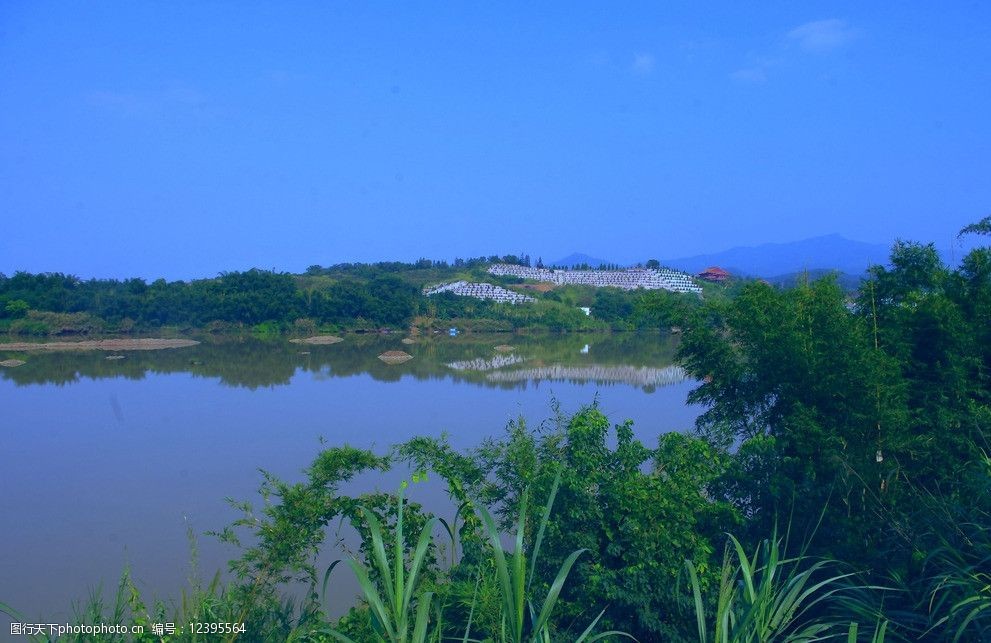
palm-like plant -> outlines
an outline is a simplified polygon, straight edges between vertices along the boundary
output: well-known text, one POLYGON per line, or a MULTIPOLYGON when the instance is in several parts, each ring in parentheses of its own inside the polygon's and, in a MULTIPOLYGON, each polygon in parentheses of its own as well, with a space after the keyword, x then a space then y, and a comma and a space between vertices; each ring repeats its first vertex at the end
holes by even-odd
MULTIPOLYGON (((544 510, 528 565, 524 544, 524 538, 529 492, 524 493, 520 504, 515 537, 515 550, 508 561, 502 547, 499 531, 490 513, 483 507, 478 508, 490 541, 502 598, 502 643, 549 643, 551 639, 551 617, 559 596, 576 561, 586 549, 579 549, 570 554, 562 565, 543 602, 538 606, 533 603, 530 590, 545 530, 560 481, 559 473, 554 482, 544 510)), ((574 643, 591 643, 609 636, 623 636, 633 639, 629 634, 613 631, 592 635, 593 630, 603 615, 603 609, 574 643)), ((469 641, 467 630, 464 640, 469 641)))
POLYGON ((762 542, 752 557, 748 557, 739 541, 731 535, 732 550, 728 547, 724 559, 714 614, 711 622, 707 622, 699 579, 694 564, 685 561, 693 592, 700 643, 758 643, 815 641, 840 632, 845 623, 824 618, 813 618, 812 609, 850 587, 843 581, 854 574, 824 574, 832 562, 820 559, 806 566, 804 557, 782 558, 782 542, 775 533, 771 540, 762 542))
POLYGON ((929 609, 933 622, 930 631, 953 632, 953 641, 976 639, 985 640, 991 635, 991 529, 981 525, 960 525, 961 529, 966 529, 969 547, 956 546, 947 543, 928 555, 926 565, 932 569, 929 596, 929 609))
MULTIPOLYGON (((415 593, 437 518, 428 520, 422 530, 407 570, 404 539, 403 495, 406 485, 405 481, 400 488, 397 500, 397 518, 391 562, 387 554, 381 524, 371 511, 362 510, 368 522, 371 541, 372 561, 378 576, 378 583, 372 581, 368 571, 360 561, 352 559, 349 563, 354 571, 372 615, 373 626, 381 641, 392 643, 424 643, 428 638, 428 625, 430 608, 433 598, 433 592, 415 593), (415 618, 412 608, 415 601, 416 605, 415 618)), ((354 643, 350 638, 338 632, 330 631, 330 635, 341 641, 354 643)))

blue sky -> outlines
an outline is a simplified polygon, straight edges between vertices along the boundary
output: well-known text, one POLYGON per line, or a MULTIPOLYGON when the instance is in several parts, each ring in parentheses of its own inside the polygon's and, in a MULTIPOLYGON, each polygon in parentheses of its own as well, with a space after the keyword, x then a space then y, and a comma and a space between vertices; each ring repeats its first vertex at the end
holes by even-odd
POLYGON ((692 255, 742 245, 789 241, 835 232, 857 240, 887 243, 898 237, 948 244, 958 228, 991 212, 991 6, 986 3, 699 3, 485 3, 7 2, 0 3, 0 271, 59 271, 88 276, 189 278, 256 266, 297 271, 315 263, 526 252, 549 260, 577 251, 620 261, 692 255))

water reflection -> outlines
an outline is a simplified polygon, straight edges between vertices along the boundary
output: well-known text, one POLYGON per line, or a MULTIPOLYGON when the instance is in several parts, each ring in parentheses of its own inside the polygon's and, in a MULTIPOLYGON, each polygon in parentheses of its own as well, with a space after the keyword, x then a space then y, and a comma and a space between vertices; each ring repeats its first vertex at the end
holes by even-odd
POLYGON ((606 384, 623 383, 649 391, 685 380, 685 373, 674 364, 675 340, 657 335, 618 334, 614 335, 512 336, 501 335, 417 338, 411 344, 399 335, 372 336, 350 335, 338 344, 301 346, 281 339, 266 340, 253 337, 203 337, 201 345, 157 351, 133 351, 108 354, 101 351, 41 353, 13 353, 0 350, 0 359, 14 358, 26 361, 18 367, 0 369, 0 377, 19 386, 42 384, 66 385, 86 379, 121 378, 140 380, 151 374, 188 373, 198 377, 216 378, 225 385, 253 389, 288 385, 297 372, 310 372, 317 379, 343 378, 366 374, 378 381, 389 382, 408 377, 420 380, 447 379, 506 389, 517 389, 542 380, 606 384), (388 350, 404 350, 414 358, 402 364, 386 364, 377 357, 388 350))
POLYGON ((582 384, 592 382, 599 384, 612 383, 624 383, 642 387, 648 392, 658 387, 684 382, 687 374, 680 366, 672 365, 661 368, 647 367, 590 365, 592 366, 570 366, 556 365, 544 367, 495 372, 486 377, 487 382, 523 382, 547 380, 558 381, 567 381, 582 384))

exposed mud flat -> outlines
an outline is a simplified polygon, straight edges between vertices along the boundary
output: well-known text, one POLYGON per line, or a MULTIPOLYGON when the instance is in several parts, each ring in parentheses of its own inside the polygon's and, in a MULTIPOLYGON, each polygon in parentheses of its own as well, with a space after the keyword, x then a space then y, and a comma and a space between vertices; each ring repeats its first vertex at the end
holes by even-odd
POLYGON ((378 356, 378 359, 388 364, 400 364, 413 359, 413 356, 402 351, 386 351, 378 356))
POLYGON ((327 335, 320 336, 314 336, 306 338, 288 340, 292 343, 311 345, 329 345, 338 343, 343 341, 343 338, 337 336, 327 335))
POLYGON ((27 363, 23 360, 11 359, 6 360, 0 361, 0 366, 9 368, 13 368, 27 363))
POLYGON ((26 342, 0 343, 0 352, 11 351, 54 351, 77 350, 98 350, 113 351, 136 350, 158 350, 188 347, 198 345, 199 341, 187 339, 165 339, 143 338, 141 339, 118 339, 92 340, 73 342, 54 342, 36 343, 26 342))

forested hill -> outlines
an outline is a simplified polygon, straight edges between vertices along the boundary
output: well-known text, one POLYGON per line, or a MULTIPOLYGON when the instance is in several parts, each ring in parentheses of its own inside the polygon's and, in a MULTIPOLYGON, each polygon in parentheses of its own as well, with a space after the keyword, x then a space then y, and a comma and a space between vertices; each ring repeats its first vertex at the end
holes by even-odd
MULTIPOLYGON (((494 262, 527 263, 530 257, 494 256, 448 262, 422 259, 414 263, 390 262, 309 267, 302 275, 252 269, 193 281, 83 279, 59 273, 0 275, 0 332, 24 335, 119 333, 152 331, 168 327, 178 331, 205 330, 218 332, 244 330, 305 333, 323 330, 368 330, 384 328, 447 328, 450 324, 469 329, 492 331, 537 328, 551 330, 666 329, 679 324, 698 302, 698 298, 659 291, 635 292, 577 287, 538 288, 519 279, 488 274, 485 269, 494 262), (452 280, 483 281, 515 289, 537 299, 531 304, 514 306, 447 294, 425 297, 422 292, 424 286, 452 280), (596 313, 589 318, 578 307, 592 307, 596 313)), ((720 285, 713 292, 729 289, 720 285)))

